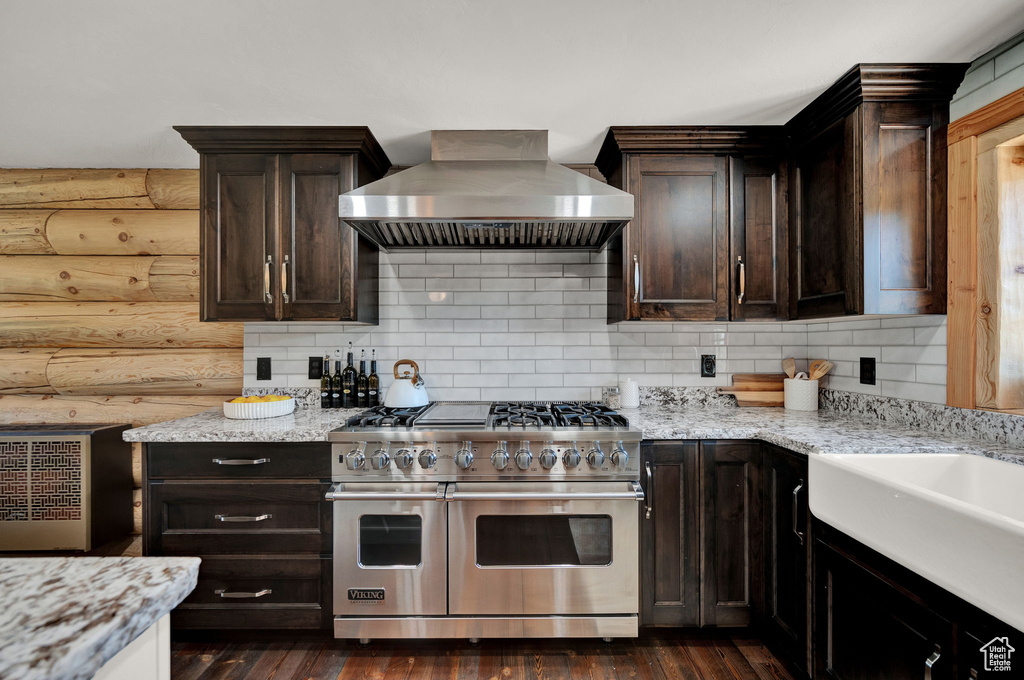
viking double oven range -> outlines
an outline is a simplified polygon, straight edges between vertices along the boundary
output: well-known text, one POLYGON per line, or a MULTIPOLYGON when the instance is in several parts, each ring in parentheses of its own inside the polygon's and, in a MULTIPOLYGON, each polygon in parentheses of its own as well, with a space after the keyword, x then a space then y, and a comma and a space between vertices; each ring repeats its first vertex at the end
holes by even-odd
POLYGON ((333 601, 335 638, 379 638, 636 637, 638 628, 639 507, 644 498, 639 482, 639 433, 622 415, 594 403, 519 403, 435 402, 423 407, 404 409, 377 407, 351 419, 346 426, 332 432, 332 486, 326 497, 333 503, 333 601))

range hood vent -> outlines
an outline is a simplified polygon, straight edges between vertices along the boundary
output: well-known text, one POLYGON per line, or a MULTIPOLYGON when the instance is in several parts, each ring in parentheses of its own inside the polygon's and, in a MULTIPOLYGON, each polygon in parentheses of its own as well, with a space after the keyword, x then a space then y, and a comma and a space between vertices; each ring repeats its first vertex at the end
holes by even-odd
POLYGON ((432 131, 431 160, 339 196, 339 213, 342 219, 383 250, 406 248, 555 248, 599 251, 633 216, 634 196, 551 161, 547 157, 547 131, 432 131))

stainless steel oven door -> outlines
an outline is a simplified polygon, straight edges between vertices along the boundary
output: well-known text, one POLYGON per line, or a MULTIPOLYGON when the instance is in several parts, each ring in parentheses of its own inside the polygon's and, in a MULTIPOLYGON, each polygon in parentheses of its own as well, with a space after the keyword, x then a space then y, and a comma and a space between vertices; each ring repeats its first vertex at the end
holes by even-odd
POLYGON ((447 553, 445 485, 434 483, 411 484, 363 483, 334 484, 325 497, 333 502, 333 600, 335 616, 399 616, 444 615, 447 610, 447 553))
POLYGON ((535 615, 634 614, 638 612, 639 551, 638 502, 644 498, 639 485, 631 482, 527 483, 449 483, 446 495, 449 507, 449 610, 452 615, 486 616, 535 615))

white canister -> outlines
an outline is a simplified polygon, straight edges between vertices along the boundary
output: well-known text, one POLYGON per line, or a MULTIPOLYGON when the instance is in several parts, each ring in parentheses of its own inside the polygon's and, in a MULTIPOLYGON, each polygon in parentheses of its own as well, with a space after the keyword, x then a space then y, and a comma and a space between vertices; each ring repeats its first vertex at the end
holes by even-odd
POLYGON ((639 408, 640 402, 639 387, 637 381, 629 378, 619 382, 620 398, 620 408, 629 409, 639 408))
POLYGON ((818 410, 819 381, 800 378, 786 378, 784 382, 784 404, 786 409, 801 411, 814 411, 818 410))

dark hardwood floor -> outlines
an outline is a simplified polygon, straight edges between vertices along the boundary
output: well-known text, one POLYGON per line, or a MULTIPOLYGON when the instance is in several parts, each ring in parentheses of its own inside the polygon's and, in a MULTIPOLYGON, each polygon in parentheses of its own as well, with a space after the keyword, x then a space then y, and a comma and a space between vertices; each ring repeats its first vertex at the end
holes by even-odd
POLYGON ((476 645, 460 640, 375 642, 363 647, 352 641, 337 641, 325 638, 296 637, 208 639, 196 634, 172 644, 172 679, 177 680, 306 680, 364 679, 385 680, 517 680, 521 679, 622 680, 794 680, 794 676, 754 637, 716 633, 674 631, 646 633, 636 640, 625 639, 607 643, 597 640, 486 640, 476 645))

